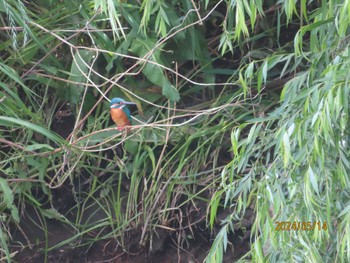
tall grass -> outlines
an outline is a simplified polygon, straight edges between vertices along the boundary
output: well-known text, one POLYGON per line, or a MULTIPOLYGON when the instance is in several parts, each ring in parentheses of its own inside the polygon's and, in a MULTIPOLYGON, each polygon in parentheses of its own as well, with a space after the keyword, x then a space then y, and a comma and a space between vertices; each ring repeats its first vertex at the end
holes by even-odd
MULTIPOLYGON (((192 222, 184 222, 197 210, 201 220, 215 236, 205 262, 222 262, 229 244, 239 228, 249 231, 251 244, 241 261, 263 262, 300 261, 335 261, 346 262, 350 259, 349 238, 349 190, 348 105, 349 92, 348 85, 348 4, 341 1, 306 2, 284 1, 277 2, 245 1, 181 1, 175 4, 169 1, 68 1, 31 3, 7 0, 0 3, 0 52, 0 193, 0 258, 9 262, 20 251, 11 245, 13 230, 20 229, 27 207, 32 207, 41 220, 40 226, 46 234, 44 250, 45 262, 52 251, 70 244, 88 249, 99 241, 113 241, 127 252, 134 253, 145 248, 156 252, 156 237, 160 232, 177 233, 179 247, 192 233, 192 222), (119 133, 109 119, 108 98, 123 97, 136 102, 134 125, 130 134, 119 133), (71 237, 52 246, 48 245, 47 219, 55 219, 71 230, 71 237), (302 230, 276 231, 277 222, 318 222, 328 227, 309 231, 302 230), (243 223, 248 210, 254 212, 249 225, 243 223), (56 197, 61 189, 65 189, 66 199, 56 197), (218 214, 223 211, 227 219, 219 220, 218 214)), ((33 248, 32 240, 28 237, 24 248, 33 248)))

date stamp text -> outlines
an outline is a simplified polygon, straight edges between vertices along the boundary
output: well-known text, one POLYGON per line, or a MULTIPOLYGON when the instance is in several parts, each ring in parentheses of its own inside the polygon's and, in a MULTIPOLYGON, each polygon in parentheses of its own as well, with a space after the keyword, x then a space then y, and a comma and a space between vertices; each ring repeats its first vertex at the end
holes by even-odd
POLYGON ((325 230, 323 231, 327 230, 327 222, 325 222, 321 223, 320 221, 312 222, 308 221, 310 222, 303 221, 301 222, 293 221, 295 222, 287 221, 276 221, 275 224, 276 224, 275 231, 296 231, 300 230, 305 231, 311 231, 318 230, 320 231, 325 230))

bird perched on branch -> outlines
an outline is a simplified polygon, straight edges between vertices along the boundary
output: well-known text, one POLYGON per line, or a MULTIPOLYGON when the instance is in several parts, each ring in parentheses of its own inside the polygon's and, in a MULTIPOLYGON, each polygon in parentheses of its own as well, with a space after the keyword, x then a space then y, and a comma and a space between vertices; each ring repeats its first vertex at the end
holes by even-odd
MULTIPOLYGON (((127 106, 125 105, 135 105, 136 103, 124 101, 123 99, 119 98, 113 98, 110 103, 110 112, 112 120, 117 124, 118 128, 119 131, 123 130, 126 126, 131 126, 131 121, 132 121, 131 117, 131 113, 127 106)), ((131 127, 127 127, 125 131, 130 132, 131 127)))

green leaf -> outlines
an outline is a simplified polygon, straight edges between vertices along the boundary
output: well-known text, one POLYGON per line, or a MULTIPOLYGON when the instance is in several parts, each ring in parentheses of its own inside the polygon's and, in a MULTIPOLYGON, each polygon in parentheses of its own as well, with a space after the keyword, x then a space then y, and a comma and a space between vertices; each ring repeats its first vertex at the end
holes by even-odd
MULTIPOLYGON (((9 238, 6 234, 2 229, 2 227, 0 227, 0 235, 1 247, 4 252, 5 252, 6 256, 7 262, 11 262, 11 258, 10 251, 8 245, 9 247, 9 238)), ((6 259, 4 257, 0 259, 2 260, 6 259)))
POLYGON ((21 127, 29 129, 39 133, 50 139, 60 145, 65 143, 65 141, 55 133, 37 125, 24 120, 12 118, 13 117, 0 116, 0 125, 8 127, 13 127, 13 126, 17 127, 21 127))
POLYGON ((223 193, 223 191, 219 191, 213 196, 211 201, 210 204, 210 217, 209 224, 211 228, 213 228, 216 216, 217 216, 217 212, 220 204, 221 197, 223 193))
POLYGON ((1 195, 6 206, 11 212, 12 217, 15 221, 15 222, 19 223, 19 215, 17 207, 14 204, 14 199, 12 191, 7 182, 5 179, 0 177, 0 192, 2 192, 2 195, 1 195))
POLYGON ((127 140, 124 145, 124 149, 129 153, 132 155, 136 155, 138 151, 139 146, 139 142, 138 142, 134 140, 127 140))
POLYGON ((25 90, 30 94, 35 95, 35 93, 24 84, 22 80, 18 75, 16 71, 7 65, 1 62, 0 63, 0 72, 2 72, 7 76, 17 83, 25 90))
POLYGON ((338 218, 339 218, 346 214, 347 215, 349 215, 350 211, 350 204, 348 204, 340 213, 338 216, 338 218))
POLYGON ((54 208, 51 208, 47 209, 42 209, 41 211, 42 215, 46 217, 46 218, 53 219, 64 219, 65 217, 54 208))
POLYGON ((291 155, 290 150, 290 142, 289 137, 287 132, 284 132, 283 137, 282 144, 283 142, 284 155, 283 153, 284 167, 286 168, 289 162, 290 156, 291 155))
POLYGON ((308 170, 308 174, 311 184, 312 187, 317 194, 319 194, 319 192, 317 180, 317 175, 316 177, 311 167, 309 166, 308 170))
POLYGON ((172 85, 167 81, 165 81, 163 85, 162 94, 170 100, 173 101, 179 101, 180 97, 179 93, 173 85, 172 85))
POLYGON ((155 156, 153 151, 152 148, 147 145, 145 147, 146 152, 147 150, 148 156, 151 160, 152 165, 152 169, 154 170, 156 166, 155 156))
MULTIPOLYGON (((175 88, 168 80, 164 73, 162 68, 155 64, 147 62, 143 67, 142 73, 154 84, 162 88, 162 94, 172 101, 179 101, 180 97, 179 92, 175 88)), ((141 57, 144 57, 157 43, 153 40, 147 40, 135 39, 132 45, 130 50, 135 53, 141 57)), ((157 63, 164 66, 164 62, 159 58, 160 55, 158 50, 156 50, 150 55, 149 60, 157 63)))
POLYGON ((49 150, 51 151, 55 149, 51 146, 47 144, 34 144, 32 145, 26 146, 25 149, 29 151, 35 151, 41 149, 49 150))
POLYGON ((88 66, 93 58, 93 54, 95 54, 88 50, 77 50, 73 58, 71 66, 69 80, 76 83, 82 83, 81 85, 74 84, 70 84, 66 92, 67 99, 69 99, 71 103, 76 104, 81 100, 82 93, 84 89, 84 87, 83 83, 88 82, 86 81, 87 78, 89 70, 88 66))

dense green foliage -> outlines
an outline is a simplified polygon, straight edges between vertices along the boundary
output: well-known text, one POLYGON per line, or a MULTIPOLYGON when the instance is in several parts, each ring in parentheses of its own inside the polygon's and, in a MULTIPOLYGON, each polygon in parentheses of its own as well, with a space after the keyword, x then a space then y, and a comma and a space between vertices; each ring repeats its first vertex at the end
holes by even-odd
MULTIPOLYGON (((87 247, 99 241, 113 240, 127 251, 132 250, 129 243, 133 240, 141 247, 153 251, 153 242, 161 231, 177 234, 179 247, 195 237, 187 220, 193 219, 192 211, 199 211, 197 221, 205 223, 214 239, 205 262, 221 262, 238 228, 248 234, 251 245, 240 261, 266 262, 350 262, 349 98, 350 54, 349 43, 350 1, 288 1, 233 0, 221 1, 90 0, 34 1, 6 0, 0 2, 0 261, 10 261, 19 250, 11 245, 13 231, 19 227, 30 206, 40 219, 37 224, 47 234, 46 221, 56 219, 72 231, 72 237, 54 246, 49 247, 47 237, 43 252, 47 261, 48 252, 71 243, 87 247), (132 112, 136 119, 132 134, 119 133, 110 121, 108 98, 121 97, 138 103, 132 112), (296 223, 290 231, 277 231, 278 222, 316 222, 315 230, 296 229, 296 223), (60 188, 70 193, 65 200, 57 198, 60 188), (242 224, 248 211, 254 211, 249 225, 242 224)), ((31 248, 30 240, 23 248, 31 248)))

